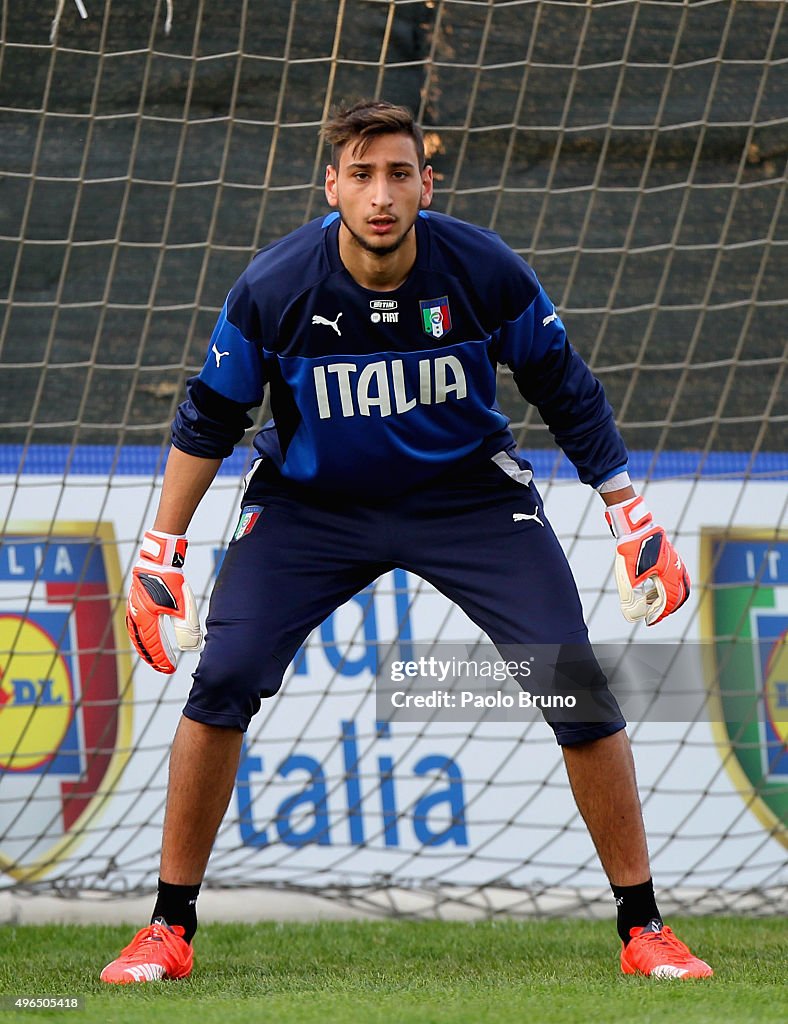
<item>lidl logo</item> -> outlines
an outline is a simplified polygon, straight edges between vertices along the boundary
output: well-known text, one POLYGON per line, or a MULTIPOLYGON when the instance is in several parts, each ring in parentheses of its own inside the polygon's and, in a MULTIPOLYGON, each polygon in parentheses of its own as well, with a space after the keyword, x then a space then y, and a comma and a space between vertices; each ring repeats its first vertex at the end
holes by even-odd
POLYGON ((788 533, 738 529, 725 531, 707 530, 702 531, 701 570, 707 585, 702 624, 704 639, 710 642, 709 678, 715 734, 725 766, 748 805, 777 838, 788 846, 788 533))
POLYGON ((56 534, 29 524, 9 528, 0 545, 0 774, 4 798, 0 803, 0 869, 20 880, 33 880, 49 873, 72 850, 110 794, 130 753, 131 719, 130 666, 119 598, 121 575, 110 524, 74 523, 59 526, 56 534))
POLYGON ((448 297, 444 296, 439 298, 419 301, 424 332, 438 340, 450 331, 452 325, 448 297))
POLYGON ((54 770, 79 771, 79 745, 75 727, 75 696, 70 651, 61 649, 58 640, 68 629, 68 615, 61 612, 37 612, 25 617, 8 613, 0 616, 0 643, 4 664, 0 664, 0 708, 2 728, 0 767, 13 772, 41 773, 59 759, 61 764, 54 770))

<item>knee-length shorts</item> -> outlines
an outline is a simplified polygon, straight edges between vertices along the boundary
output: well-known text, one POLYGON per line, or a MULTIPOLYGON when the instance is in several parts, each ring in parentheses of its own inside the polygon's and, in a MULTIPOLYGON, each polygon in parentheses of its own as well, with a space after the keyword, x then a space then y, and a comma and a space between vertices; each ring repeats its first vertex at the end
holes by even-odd
POLYGON ((592 651, 577 590, 568 562, 544 512, 542 500, 523 463, 513 451, 448 473, 420 490, 387 502, 366 503, 335 497, 317 497, 287 483, 271 464, 263 465, 253 478, 254 501, 243 499, 253 527, 229 543, 211 598, 204 647, 183 714, 194 721, 245 731, 263 700, 278 693, 286 670, 311 631, 340 606, 387 571, 398 567, 420 576, 457 605, 478 625, 501 652, 532 645, 566 645, 578 670, 578 685, 595 690, 595 707, 605 709, 588 721, 552 717, 544 712, 559 744, 577 744, 612 734, 626 726, 592 651))

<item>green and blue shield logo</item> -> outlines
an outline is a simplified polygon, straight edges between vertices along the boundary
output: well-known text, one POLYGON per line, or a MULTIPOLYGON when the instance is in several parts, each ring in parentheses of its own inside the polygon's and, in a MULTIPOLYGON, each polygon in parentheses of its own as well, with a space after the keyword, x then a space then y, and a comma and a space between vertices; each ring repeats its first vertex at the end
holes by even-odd
POLYGON ((452 324, 448 296, 444 296, 434 299, 420 300, 420 306, 423 330, 428 335, 436 339, 440 339, 451 330, 452 324))
POLYGON ((703 529, 701 537, 701 573, 707 583, 702 608, 702 633, 709 651, 708 672, 713 730, 725 767, 751 810, 784 845, 788 846, 788 531, 745 529, 703 529))

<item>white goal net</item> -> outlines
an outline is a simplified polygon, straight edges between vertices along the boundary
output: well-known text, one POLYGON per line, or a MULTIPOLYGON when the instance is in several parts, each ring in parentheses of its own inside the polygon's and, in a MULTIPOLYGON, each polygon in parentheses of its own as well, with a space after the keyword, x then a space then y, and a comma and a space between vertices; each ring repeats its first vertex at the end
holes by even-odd
MULTIPOLYGON (((127 578, 143 532, 152 522, 173 417, 186 377, 198 370, 227 290, 258 248, 324 211, 319 127, 333 105, 376 96, 411 106, 423 124, 437 181, 436 208, 498 231, 536 270, 561 313, 573 342, 602 380, 632 454, 631 471, 687 562, 695 585, 692 601, 658 635, 709 697, 701 709, 660 701, 629 714, 657 889, 679 909, 768 913, 788 910, 788 654, 788 390, 785 377, 788 262, 788 20, 783 2, 488 0, 228 0, 3 2, 0 49, 0 758, 0 887, 20 892, 136 894, 155 885, 169 746, 196 660, 186 655, 168 681, 132 657, 121 619, 127 578)), ((393 650, 400 661, 486 649, 477 628, 421 580, 398 570, 347 604, 316 631, 289 670, 283 692, 251 724, 234 795, 207 873, 209 886, 297 889, 383 912, 607 913, 610 893, 571 797, 559 750, 542 720, 478 712, 464 719, 387 717, 375 695, 379 652, 393 650)), ((612 576, 612 547, 595 494, 583 486, 504 372, 499 392, 577 577, 593 641, 632 653, 645 637, 621 619, 612 576)), ((204 615, 223 546, 234 530, 248 445, 240 445, 194 519, 187 570, 204 615)))

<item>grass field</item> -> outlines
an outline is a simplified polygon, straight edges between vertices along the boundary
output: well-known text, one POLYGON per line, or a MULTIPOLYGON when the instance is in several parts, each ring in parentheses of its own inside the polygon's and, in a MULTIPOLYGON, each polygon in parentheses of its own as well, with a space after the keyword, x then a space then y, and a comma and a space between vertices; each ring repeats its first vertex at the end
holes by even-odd
POLYGON ((204 925, 195 940, 196 962, 192 978, 183 981, 109 988, 98 981, 99 970, 130 938, 130 929, 104 926, 3 926, 0 930, 0 994, 83 996, 84 1009, 72 1011, 8 1011, 1 1019, 63 1019, 86 1023, 160 1021, 170 1024, 253 1024, 270 1021, 276 1024, 476 1024, 558 1024, 629 1021, 692 1024, 785 1023, 786 1013, 787 927, 783 921, 722 918, 672 920, 678 934, 716 969, 715 978, 695 982, 657 981, 620 975, 617 962, 617 939, 611 922, 562 921, 459 923, 394 921, 314 924, 204 925))

